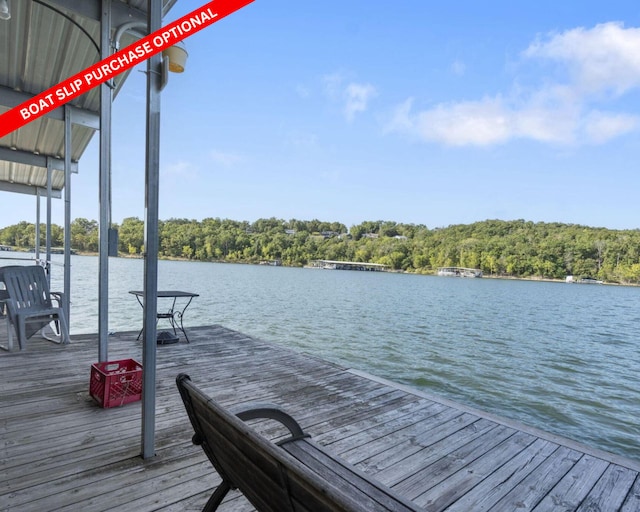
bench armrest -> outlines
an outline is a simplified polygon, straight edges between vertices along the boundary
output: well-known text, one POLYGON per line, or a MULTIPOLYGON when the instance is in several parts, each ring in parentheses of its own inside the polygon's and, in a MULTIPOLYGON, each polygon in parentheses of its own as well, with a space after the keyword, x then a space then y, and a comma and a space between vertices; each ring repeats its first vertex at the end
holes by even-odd
POLYGON ((276 443, 279 445, 304 438, 311 437, 305 433, 294 418, 277 405, 268 403, 253 403, 245 405, 232 407, 228 410, 244 421, 256 419, 270 419, 279 422, 289 430, 291 436, 276 443))

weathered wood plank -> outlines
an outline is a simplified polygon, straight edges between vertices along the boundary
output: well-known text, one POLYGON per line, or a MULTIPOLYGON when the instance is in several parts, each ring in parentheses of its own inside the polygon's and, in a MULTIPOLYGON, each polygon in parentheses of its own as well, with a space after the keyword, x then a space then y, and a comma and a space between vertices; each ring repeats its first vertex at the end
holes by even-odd
POLYGON ((496 424, 483 419, 475 421, 468 421, 474 419, 464 415, 458 417, 455 421, 441 425, 434 430, 434 435, 430 442, 415 444, 410 441, 401 445, 394 446, 363 462, 368 467, 372 466, 380 472, 379 477, 387 484, 393 486, 404 480, 411 475, 433 464, 473 441, 498 428, 496 424), (461 429, 460 424, 465 424, 461 429))
MULTIPOLYGON (((442 464, 437 463, 433 466, 441 466, 436 474, 439 478, 443 478, 439 483, 427 491, 422 493, 424 482, 416 483, 408 495, 418 504, 434 510, 443 510, 472 489, 480 482, 498 468, 516 456, 533 443, 534 437, 519 431, 493 446, 487 443, 479 444, 476 440, 457 452, 459 458, 442 464), (485 449, 490 446, 489 450, 485 449)), ((493 444, 495 438, 490 441, 493 444)))
POLYGON ((589 494, 577 510, 577 512, 584 512, 596 510, 604 512, 616 511, 620 509, 628 493, 627 491, 631 489, 637 477, 636 473, 616 465, 609 465, 589 494))
POLYGON ((472 421, 472 418, 462 418, 463 414, 458 411, 435 406, 432 408, 424 409, 409 419, 405 418, 403 423, 390 422, 386 423, 379 428, 363 430, 353 435, 347 440, 342 440, 331 444, 332 448, 338 452, 344 457, 359 462, 358 457, 362 457, 362 460, 372 457, 376 453, 387 449, 391 443, 409 439, 416 444, 420 443, 419 436, 427 430, 435 429, 446 424, 456 423, 456 428, 462 428, 465 420, 472 421), (368 448, 368 453, 362 454, 357 447, 365 444, 368 448), (354 453, 354 446, 357 453, 354 453))
POLYGON ((636 476, 636 479, 634 485, 628 494, 626 499, 622 507, 620 512, 632 512, 640 510, 640 476, 636 476))
POLYGON ((516 510, 529 511, 534 509, 538 504, 577 462, 582 455, 577 452, 565 447, 561 447, 541 464, 492 507, 492 512, 512 512, 516 510))
POLYGON ((447 508, 447 512, 466 512, 473 509, 478 510, 488 510, 518 483, 554 452, 558 446, 548 441, 538 439, 528 447, 496 470, 492 470, 479 484, 472 488, 459 499, 455 501, 447 508))
MULTIPOLYGON (((7 505, 21 509, 27 503, 46 503, 52 510, 56 507, 66 505, 69 500, 65 493, 73 492, 75 500, 84 495, 88 497, 96 493, 96 488, 100 487, 111 478, 122 479, 132 472, 140 472, 141 462, 139 456, 135 455, 116 463, 98 465, 95 470, 89 470, 77 471, 66 475, 62 472, 52 472, 51 478, 38 484, 12 491, 7 505)), ((160 456, 144 463, 145 471, 151 469, 159 471, 169 472, 178 467, 183 467, 196 464, 203 464, 209 469, 209 463, 196 447, 181 444, 164 448, 158 451, 160 456)), ((215 481, 216 475, 209 472, 209 478, 215 481)))
POLYGON ((544 511, 559 507, 563 507, 567 510, 576 510, 602 475, 609 465, 606 461, 585 455, 569 470, 555 486, 540 502, 534 510, 544 511))

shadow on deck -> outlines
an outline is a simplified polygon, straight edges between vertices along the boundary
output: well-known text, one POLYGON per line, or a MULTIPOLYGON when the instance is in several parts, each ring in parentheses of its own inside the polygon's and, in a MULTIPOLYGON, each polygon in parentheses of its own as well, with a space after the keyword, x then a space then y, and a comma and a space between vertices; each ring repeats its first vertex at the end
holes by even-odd
MULTIPOLYGON (((88 394, 90 367, 97 359, 97 335, 73 336, 71 346, 57 346, 33 337, 24 353, 0 353, 0 433, 2 440, 0 463, 0 511, 153 511, 201 510, 219 479, 199 447, 191 445, 192 432, 174 383, 177 373, 186 372, 206 392, 226 406, 249 401, 270 401, 284 406, 318 442, 430 511, 599 510, 628 512, 640 510, 640 464, 427 394, 421 393, 214 325, 189 329, 190 342, 158 347, 156 457, 145 461, 139 457, 141 440, 140 401, 113 409, 100 409, 88 394)), ((109 359, 141 358, 141 345, 135 341, 137 331, 110 336, 109 359)), ((219 511, 247 511, 253 509, 238 493, 229 496, 219 511)))

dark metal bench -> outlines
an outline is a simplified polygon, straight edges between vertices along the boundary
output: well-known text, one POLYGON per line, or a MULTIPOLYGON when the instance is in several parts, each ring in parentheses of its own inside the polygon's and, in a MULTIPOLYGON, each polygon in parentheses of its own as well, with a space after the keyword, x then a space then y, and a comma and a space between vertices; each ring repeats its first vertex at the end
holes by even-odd
MULTIPOLYGON (((43 268, 39 266, 9 266, 0 268, 0 280, 4 283, 6 290, 4 301, 8 311, 8 316, 16 331, 20 350, 24 350, 26 346, 26 340, 51 322, 55 321, 60 335, 60 343, 67 344, 69 340, 67 321, 62 306, 62 293, 50 292, 48 282, 43 268), (59 305, 54 307, 54 299, 59 305)), ((50 341, 57 341, 52 339, 46 338, 50 341)))
POLYGON ((188 375, 181 374, 175 379, 195 433, 193 443, 201 446, 222 479, 222 483, 216 489, 204 508, 204 512, 215 511, 230 489, 239 489, 257 510, 262 512, 311 511, 389 511, 398 512, 423 510, 397 494, 370 476, 332 455, 306 435, 296 421, 279 407, 272 405, 258 404, 237 409, 226 410, 195 386, 188 375), (244 421, 260 418, 279 421, 288 431, 287 437, 276 443, 269 441, 244 421))

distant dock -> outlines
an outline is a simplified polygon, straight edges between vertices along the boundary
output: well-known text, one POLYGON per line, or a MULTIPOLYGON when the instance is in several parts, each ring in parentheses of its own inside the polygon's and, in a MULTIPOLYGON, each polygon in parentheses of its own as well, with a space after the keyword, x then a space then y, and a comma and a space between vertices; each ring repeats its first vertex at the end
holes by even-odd
POLYGON ((458 277, 462 277, 479 278, 483 276, 483 272, 479 269, 459 267, 438 267, 437 275, 441 276, 458 277))
POLYGON ((590 284, 603 284, 603 280, 598 280, 594 278, 588 277, 575 278, 574 276, 570 275, 566 277, 566 281, 567 283, 590 284))
POLYGON ((387 266, 383 264, 370 263, 345 261, 327 260, 313 260, 308 267, 314 268, 318 268, 330 270, 342 270, 365 271, 374 271, 381 272, 387 270, 387 266))

